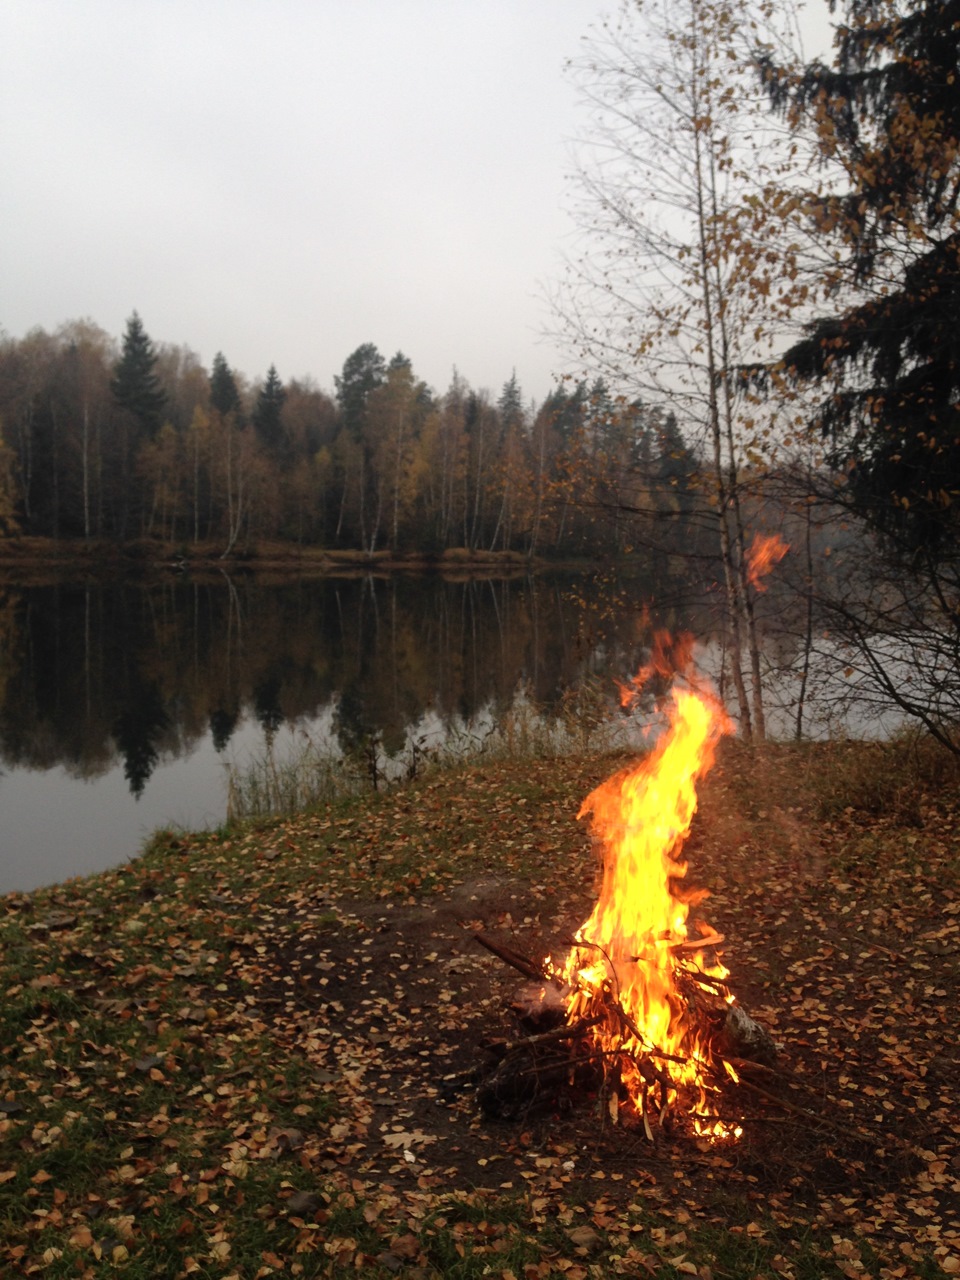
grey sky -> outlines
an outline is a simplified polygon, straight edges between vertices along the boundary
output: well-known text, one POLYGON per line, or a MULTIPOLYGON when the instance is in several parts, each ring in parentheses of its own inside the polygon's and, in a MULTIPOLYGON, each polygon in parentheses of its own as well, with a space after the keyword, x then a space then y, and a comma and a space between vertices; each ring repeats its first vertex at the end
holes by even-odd
POLYGON ((135 308, 155 341, 184 343, 208 366, 219 348, 233 367, 255 380, 274 362, 282 378, 310 375, 329 390, 347 355, 363 342, 374 341, 387 358, 401 348, 436 391, 447 388, 455 364, 472 386, 498 392, 515 367, 525 397, 543 399, 563 361, 542 334, 549 321, 544 288, 560 271, 564 244, 573 232, 562 199, 571 138, 584 123, 565 63, 613 0, 0 0, 0 326, 14 337, 88 315, 117 338, 135 308))
POLYGON ((346 356, 362 342, 374 341, 388 358, 400 347, 435 390, 445 390, 455 364, 470 384, 497 392, 514 368, 527 398, 546 395, 558 357, 539 335, 548 318, 539 285, 556 273, 569 223, 561 208, 568 140, 577 126, 576 92, 562 66, 607 4, 589 0, 2 0, 0 17, 0 326, 13 336, 87 315, 117 337, 135 307, 154 340, 185 343, 208 365, 217 350, 251 379, 275 363, 282 378, 310 374, 329 389, 346 356))

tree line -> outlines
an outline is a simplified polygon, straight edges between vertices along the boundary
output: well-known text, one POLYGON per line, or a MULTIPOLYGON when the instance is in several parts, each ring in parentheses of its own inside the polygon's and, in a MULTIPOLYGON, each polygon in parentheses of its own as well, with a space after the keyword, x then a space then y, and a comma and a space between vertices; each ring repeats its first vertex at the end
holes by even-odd
POLYGON ((119 345, 91 321, 68 322, 52 334, 39 329, 0 344, 0 400, 2 515, 5 531, 56 538, 157 539, 172 546, 215 543, 223 555, 267 539, 365 551, 436 553, 452 548, 531 555, 598 555, 623 550, 665 516, 683 517, 698 501, 692 481, 698 465, 673 414, 655 406, 617 401, 601 380, 558 385, 539 407, 526 405, 514 374, 496 400, 455 374, 442 396, 425 385, 402 352, 388 360, 369 342, 347 356, 331 396, 307 378, 282 381, 275 367, 252 384, 218 352, 208 371, 188 348, 155 344, 134 312, 119 345))

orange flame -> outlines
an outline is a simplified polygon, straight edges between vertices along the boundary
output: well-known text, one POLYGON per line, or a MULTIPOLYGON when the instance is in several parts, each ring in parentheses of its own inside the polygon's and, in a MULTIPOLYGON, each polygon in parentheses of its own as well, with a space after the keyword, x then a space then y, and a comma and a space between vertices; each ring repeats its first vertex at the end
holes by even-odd
POLYGON ((655 677, 672 679, 678 675, 685 676, 690 683, 695 683, 693 653, 694 637, 689 633, 674 634, 663 628, 654 632, 650 660, 625 684, 618 683, 621 699, 621 705, 625 708, 632 706, 638 699, 643 688, 655 677))
POLYGON ((759 592, 764 592, 767 588, 762 580, 789 551, 789 545, 783 541, 778 534, 768 535, 756 534, 747 553, 747 581, 759 592))
MULTIPOLYGON (((705 1081, 707 1047, 699 1044, 686 997, 697 987, 731 1002, 733 998, 723 983, 728 970, 706 954, 723 938, 698 920, 695 939, 688 934, 689 908, 709 895, 683 887, 687 866, 679 857, 697 807, 696 782, 711 768, 717 743, 733 726, 718 698, 704 689, 671 689, 670 724, 649 756, 598 786, 585 801, 578 816, 589 815, 592 831, 603 847, 603 879, 599 898, 561 969, 568 987, 567 1020, 598 1018, 590 1033, 598 1050, 616 1054, 621 1064, 620 1084, 647 1126, 647 1096, 658 1085, 663 1108, 681 1086, 698 1085, 696 1113, 710 1112, 705 1081)), ((695 1126, 698 1132, 717 1135, 728 1131, 712 1122, 695 1126)), ((669 651, 665 637, 654 648, 653 665, 669 651)), ((689 646, 674 647, 674 652, 691 658, 689 646)))

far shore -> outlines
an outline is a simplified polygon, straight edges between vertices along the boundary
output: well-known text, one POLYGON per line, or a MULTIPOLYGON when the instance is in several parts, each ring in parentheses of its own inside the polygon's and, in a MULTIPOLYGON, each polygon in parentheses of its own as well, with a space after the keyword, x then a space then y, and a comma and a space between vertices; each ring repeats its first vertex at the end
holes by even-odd
POLYGON ((438 553, 397 552, 387 549, 370 552, 354 549, 335 549, 274 541, 239 543, 227 553, 221 543, 209 542, 171 544, 152 539, 116 540, 53 539, 23 536, 0 537, 0 575, 22 578, 51 572, 120 573, 267 572, 330 574, 361 572, 437 572, 453 574, 510 574, 545 568, 584 568, 583 562, 551 561, 510 551, 504 552, 451 548, 438 553))

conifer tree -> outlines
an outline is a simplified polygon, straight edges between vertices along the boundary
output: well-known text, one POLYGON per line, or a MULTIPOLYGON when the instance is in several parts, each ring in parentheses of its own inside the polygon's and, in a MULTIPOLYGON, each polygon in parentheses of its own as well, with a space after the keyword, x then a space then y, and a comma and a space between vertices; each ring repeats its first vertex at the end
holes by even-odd
POLYGON ((834 188, 810 200, 815 232, 839 251, 826 283, 841 305, 812 322, 782 360, 789 379, 814 386, 820 395, 814 421, 830 442, 831 462, 848 475, 853 505, 902 552, 913 556, 920 547, 937 555, 957 546, 960 500, 960 0, 841 0, 843 22, 838 26, 833 64, 813 63, 796 79, 768 63, 762 68, 773 101, 798 128, 813 132, 834 188))
POLYGON ((284 440, 284 432, 281 417, 286 394, 285 390, 274 365, 270 365, 266 379, 259 392, 253 412, 253 422, 258 437, 268 452, 275 456, 281 452, 284 440))
POLYGON ((115 367, 110 389, 116 401, 135 418, 141 429, 151 436, 155 434, 161 422, 165 403, 165 396, 156 373, 157 354, 137 312, 134 311, 128 321, 123 340, 121 356, 115 367))
POLYGON ((214 356, 210 378, 210 401, 212 408, 224 416, 231 412, 237 412, 240 407, 240 397, 234 376, 223 354, 219 352, 214 356))
POLYGON ((367 399, 372 391, 384 383, 387 365, 377 347, 371 343, 364 343, 345 360, 341 374, 334 377, 335 386, 343 424, 347 431, 355 438, 359 438, 362 433, 366 410, 367 399))

